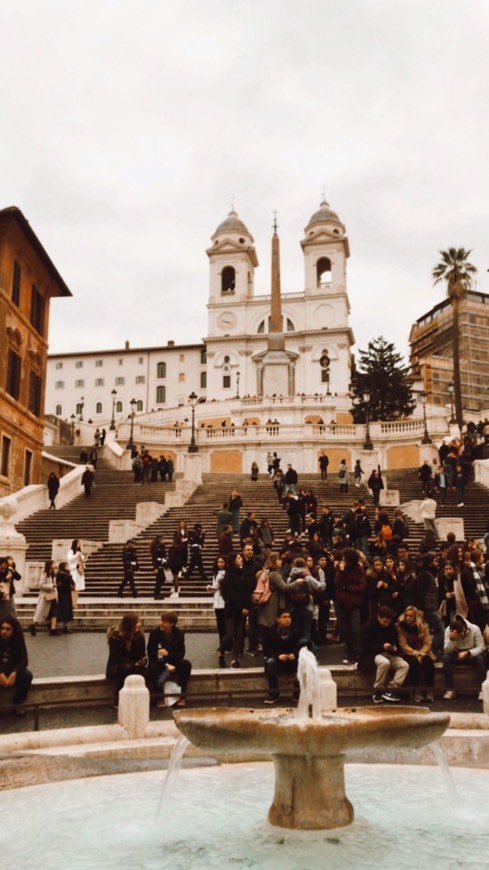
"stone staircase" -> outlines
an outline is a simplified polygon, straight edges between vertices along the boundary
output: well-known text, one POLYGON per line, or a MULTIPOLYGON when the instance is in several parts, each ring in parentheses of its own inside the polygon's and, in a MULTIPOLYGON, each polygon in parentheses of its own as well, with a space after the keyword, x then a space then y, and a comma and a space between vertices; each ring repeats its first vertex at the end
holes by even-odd
MULTIPOLYGON (((86 498, 80 485, 80 495, 60 510, 42 510, 29 517, 17 525, 17 530, 25 535, 28 545, 26 557, 29 561, 46 561, 51 558, 52 544, 53 539, 69 539, 78 538, 92 541, 107 542, 109 537, 109 521, 119 519, 135 520, 137 503, 152 502, 164 503, 166 493, 175 491, 175 483, 153 483, 149 485, 134 485, 132 472, 116 470, 101 458, 98 463, 96 474, 96 483, 90 498, 86 498)), ((75 448, 78 457, 79 448, 75 448)), ((64 448, 68 451, 74 448, 64 448)))
MULTIPOLYGON (((148 486, 134 485, 132 473, 112 469, 102 458, 97 468, 97 484, 91 500, 82 495, 60 511, 42 511, 17 525, 28 541, 27 559, 45 561, 51 557, 51 541, 56 538, 71 539, 75 537, 102 543, 102 547, 91 555, 87 563, 86 592, 80 596, 76 624, 86 628, 105 627, 120 614, 122 602, 114 599, 122 574, 122 544, 107 543, 110 519, 134 519, 137 503, 144 501, 164 502, 165 494, 174 489, 174 484, 155 483, 148 486)), ((254 510, 258 521, 267 517, 271 523, 277 542, 281 542, 288 525, 287 515, 278 502, 268 475, 261 475, 255 483, 247 475, 225 474, 207 474, 184 506, 172 508, 135 537, 141 569, 135 579, 140 597, 136 600, 125 598, 124 609, 134 607, 142 614, 149 625, 162 604, 152 601, 154 582, 149 545, 156 535, 162 535, 169 546, 179 521, 184 518, 190 527, 199 521, 207 534, 203 558, 209 579, 217 553, 216 518, 213 513, 228 498, 233 487, 238 486, 243 499, 242 518, 248 510, 254 510)), ((172 599, 168 604, 177 607, 186 628, 214 629, 214 619, 210 597, 201 578, 195 573, 190 579, 182 581, 179 600, 172 599)), ((489 509, 489 493, 482 485, 471 483, 466 487, 465 508, 457 508, 454 493, 450 491, 446 506, 438 508, 438 516, 463 516, 467 536, 483 538, 489 509)), ((348 494, 340 494, 337 476, 332 474, 326 483, 316 474, 300 475, 300 486, 314 491, 320 505, 329 504, 337 513, 344 513, 356 497, 364 497, 372 517, 373 511, 372 498, 364 485, 360 490, 352 486, 348 494)), ((422 497, 416 468, 389 472, 387 476, 389 488, 400 490, 401 503, 422 497)), ((408 520, 412 550, 416 549, 423 530, 421 525, 408 520)), ((17 608, 21 617, 24 605, 32 614, 32 602, 17 598, 17 608)), ((167 584, 162 594, 170 592, 167 584)))

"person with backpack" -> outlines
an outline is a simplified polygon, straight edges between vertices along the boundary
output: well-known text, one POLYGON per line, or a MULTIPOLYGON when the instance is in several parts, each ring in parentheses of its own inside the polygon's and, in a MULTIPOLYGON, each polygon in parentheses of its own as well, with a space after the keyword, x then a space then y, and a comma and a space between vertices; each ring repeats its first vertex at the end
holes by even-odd
POLYGON ((308 581, 302 577, 294 582, 288 583, 284 580, 282 572, 282 559, 280 553, 272 552, 268 556, 263 569, 257 572, 257 581, 255 589, 252 595, 252 600, 257 609, 258 633, 262 644, 264 636, 275 624, 279 611, 287 606, 290 594, 299 590, 308 581))
POLYGON ((308 646, 312 643, 311 638, 314 610, 314 604, 313 593, 325 591, 326 587, 325 579, 313 576, 307 568, 305 558, 297 557, 293 561, 288 580, 290 584, 301 579, 307 580, 300 588, 289 593, 289 601, 292 606, 292 613, 293 625, 300 633, 301 638, 308 646))

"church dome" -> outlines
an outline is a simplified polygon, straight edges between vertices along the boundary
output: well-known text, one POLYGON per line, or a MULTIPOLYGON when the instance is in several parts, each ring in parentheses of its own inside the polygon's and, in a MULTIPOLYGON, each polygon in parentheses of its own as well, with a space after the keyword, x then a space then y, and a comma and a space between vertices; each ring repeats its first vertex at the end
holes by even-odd
POLYGON ((340 223, 340 220, 338 216, 330 207, 328 202, 324 199, 323 199, 318 210, 313 214, 308 223, 308 227, 314 224, 332 221, 340 223))
POLYGON ((221 233, 229 233, 229 232, 246 234, 250 237, 250 234, 246 226, 239 217, 236 211, 233 208, 229 213, 227 218, 218 226, 214 234, 214 236, 221 233))

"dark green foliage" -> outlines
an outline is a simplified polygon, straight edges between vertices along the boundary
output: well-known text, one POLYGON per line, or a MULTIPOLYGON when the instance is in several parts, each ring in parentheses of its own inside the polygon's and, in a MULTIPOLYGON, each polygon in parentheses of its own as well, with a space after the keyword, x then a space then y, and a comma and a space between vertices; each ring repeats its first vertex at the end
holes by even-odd
POLYGON ((360 350, 358 367, 353 388, 354 404, 352 411, 355 423, 363 423, 366 419, 366 405, 362 398, 363 393, 367 391, 371 394, 368 407, 370 421, 391 421, 410 416, 415 408, 416 403, 413 399, 411 387, 406 380, 408 367, 404 365, 401 355, 395 351, 394 345, 381 336, 369 342, 367 351, 360 350))

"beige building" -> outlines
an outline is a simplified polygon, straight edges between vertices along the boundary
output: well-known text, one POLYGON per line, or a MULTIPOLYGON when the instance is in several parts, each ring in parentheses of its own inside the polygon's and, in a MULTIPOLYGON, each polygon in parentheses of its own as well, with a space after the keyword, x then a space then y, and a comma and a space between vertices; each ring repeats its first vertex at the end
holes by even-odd
MULTIPOLYGON (((414 375, 420 377, 428 396, 428 401, 437 405, 450 406, 450 385, 453 381, 452 338, 452 307, 449 299, 445 299, 417 320, 410 330, 410 360, 414 375)), ((481 292, 469 291, 459 305, 459 323, 462 399, 463 408, 468 411, 475 412, 487 409, 489 402, 489 295, 481 292)))

